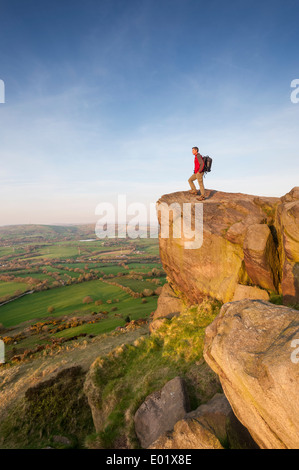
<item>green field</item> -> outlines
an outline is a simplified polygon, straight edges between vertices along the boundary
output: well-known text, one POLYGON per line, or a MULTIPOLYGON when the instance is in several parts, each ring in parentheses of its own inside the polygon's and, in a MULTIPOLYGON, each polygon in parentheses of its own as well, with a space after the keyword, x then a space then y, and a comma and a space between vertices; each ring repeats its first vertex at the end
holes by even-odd
MULTIPOLYGON (((129 287, 131 289, 135 292, 137 292, 141 293, 145 289, 155 290, 158 286, 152 282, 144 280, 139 280, 129 279, 121 277, 112 279, 115 282, 125 287, 129 287)), ((161 278, 160 281, 161 281, 161 285, 165 282, 165 278, 161 278)))
MULTIPOLYGON (((130 313, 131 309, 138 307, 134 302, 138 299, 134 299, 118 287, 109 285, 99 280, 92 281, 71 285, 34 293, 28 295, 2 306, 0 310, 0 322, 5 327, 11 327, 27 321, 33 322, 49 317, 47 310, 49 306, 54 306, 55 312, 50 316, 59 317, 65 315, 72 315, 76 311, 86 312, 100 309, 93 304, 83 304, 84 297, 90 296, 95 300, 103 300, 104 304, 109 299, 119 298, 119 310, 121 305, 122 311, 126 314, 130 313)), ((140 302, 139 298, 139 308, 141 311, 140 302)))
POLYGON ((52 336, 57 338, 61 337, 65 338, 69 338, 83 333, 96 335, 110 332, 119 326, 124 326, 126 323, 125 319, 129 317, 131 321, 140 319, 141 318, 148 318, 151 312, 155 310, 157 306, 157 297, 150 297, 145 304, 141 303, 141 299, 129 299, 119 304, 117 304, 118 308, 117 312, 111 312, 105 319, 93 324, 85 324, 56 333, 52 336), (117 314, 121 314, 121 318, 114 315, 117 314))
POLYGON ((16 277, 21 277, 25 278, 30 277, 34 279, 44 280, 48 279, 47 280, 51 281, 52 279, 51 277, 46 274, 42 273, 43 272, 37 273, 21 273, 15 272, 17 273, 14 273, 16 277))
POLYGON ((16 292, 15 291, 19 290, 23 292, 27 290, 29 290, 29 288, 28 284, 24 283, 16 282, 6 282, 0 281, 0 297, 7 295, 12 295, 16 292))
POLYGON ((11 247, 0 247, 0 257, 7 255, 13 254, 13 248, 11 247))

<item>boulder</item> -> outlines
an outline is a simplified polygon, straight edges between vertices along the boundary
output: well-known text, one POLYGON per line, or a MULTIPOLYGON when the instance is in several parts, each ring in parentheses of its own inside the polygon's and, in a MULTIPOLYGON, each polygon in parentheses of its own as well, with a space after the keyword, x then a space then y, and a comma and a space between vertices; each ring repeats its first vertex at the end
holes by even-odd
POLYGON ((227 399, 223 393, 218 393, 206 404, 202 404, 195 410, 188 413, 186 417, 199 420, 203 423, 212 431, 220 442, 223 443, 226 441, 227 436, 226 429, 226 425, 227 419, 232 410, 230 405, 227 399))
POLYGON ((283 203, 293 202, 294 201, 298 201, 299 199, 299 187, 294 187, 290 192, 280 198, 283 203))
POLYGON ((257 446, 246 429, 237 419, 234 414, 228 401, 223 393, 217 393, 208 403, 200 405, 197 409, 186 414, 184 418, 175 424, 174 428, 171 432, 167 432, 160 436, 149 448, 154 449, 219 449, 229 445, 230 448, 257 448, 257 446))
POLYGON ((166 433, 159 437, 153 444, 149 446, 149 449, 220 449, 224 449, 220 442, 211 430, 203 422, 190 418, 185 418, 176 423, 172 432, 166 433))
POLYGON ((283 275, 282 282, 282 288, 284 303, 292 305, 295 305, 299 303, 299 263, 295 263, 287 259, 285 259, 283 266, 282 277, 283 275))
MULTIPOLYGON (((165 318, 159 318, 156 320, 152 321, 149 325, 149 333, 151 334, 155 332, 157 330, 164 324, 167 317, 163 317, 165 318)), ((170 318, 174 317, 172 316, 174 315, 170 315, 170 318)))
POLYGON ((269 300, 269 295, 267 291, 259 288, 260 287, 255 287, 238 284, 235 289, 234 296, 232 300, 235 301, 246 299, 254 299, 269 300))
POLYGON ((215 298, 223 302, 227 302, 232 300, 238 284, 256 285, 279 293, 278 275, 272 273, 272 267, 276 268, 277 248, 271 231, 268 226, 271 222, 269 214, 274 214, 277 206, 281 202, 279 198, 261 198, 251 195, 207 190, 207 198, 203 205, 203 216, 201 220, 201 210, 196 211, 198 200, 188 192, 179 192, 163 195, 157 202, 157 214, 161 229, 159 234, 160 256, 163 267, 174 290, 182 293, 190 303, 200 303, 206 296, 215 298), (202 242, 201 246, 190 248, 187 244, 194 228, 198 240, 202 230, 202 242), (254 232, 257 230, 263 234, 263 244, 258 248, 254 243, 254 232), (182 227, 190 225, 190 231, 182 230, 179 237, 176 230, 180 223, 182 227), (163 231, 163 227, 168 228, 168 233, 163 231), (254 252, 257 247, 259 252, 254 252))
POLYGON ((98 368, 101 364, 101 358, 97 358, 91 365, 86 377, 84 385, 84 392, 88 400, 88 403, 91 409, 92 417, 96 432, 100 432, 105 424, 106 417, 100 405, 101 403, 101 391, 97 383, 97 378, 98 368))
POLYGON ((160 295, 157 302, 157 308, 154 315, 154 319, 165 317, 169 317, 170 315, 174 315, 181 312, 183 305, 182 299, 175 293, 172 287, 169 283, 165 283, 162 288, 160 295))
POLYGON ((207 190, 207 197, 203 204, 188 192, 178 192, 164 195, 156 202, 157 214, 161 230, 159 234, 160 258, 170 284, 175 292, 179 292, 179 297, 184 298, 191 303, 199 303, 206 297, 212 297, 225 303, 233 300, 239 285, 259 288, 274 294, 282 294, 285 303, 299 303, 299 186, 281 198, 261 197, 239 193, 229 193, 218 191, 207 190), (192 237, 199 242, 190 247, 192 237), (204 207, 202 212, 198 206, 204 207))
POLYGON ((231 302, 223 305, 218 316, 207 328, 205 333, 204 356, 206 361, 219 376, 223 390, 237 418, 249 431, 253 439, 260 448, 271 449, 295 449, 299 447, 299 417, 298 392, 299 370, 297 362, 294 358, 294 346, 298 346, 299 332, 299 312, 285 306, 279 306, 260 300, 243 300, 238 302, 231 302))
POLYGON ((265 215, 260 214, 260 215, 256 214, 247 216, 243 221, 237 222, 230 226, 226 232, 225 237, 228 241, 238 244, 242 246, 246 235, 247 229, 249 226, 257 224, 266 224, 266 219, 265 215))
POLYGON ((149 327, 150 332, 152 332, 158 328, 163 323, 162 319, 166 318, 170 319, 180 314, 183 307, 183 302, 181 298, 175 293, 172 287, 169 283, 165 283, 163 286, 157 302, 157 308, 153 316, 152 322, 149 327))
POLYGON ((163 433, 172 429, 176 422, 186 415, 190 408, 189 401, 184 380, 178 376, 170 381, 160 390, 149 395, 136 412, 134 417, 135 429, 136 434, 140 442, 142 448, 146 448, 156 440, 163 433))

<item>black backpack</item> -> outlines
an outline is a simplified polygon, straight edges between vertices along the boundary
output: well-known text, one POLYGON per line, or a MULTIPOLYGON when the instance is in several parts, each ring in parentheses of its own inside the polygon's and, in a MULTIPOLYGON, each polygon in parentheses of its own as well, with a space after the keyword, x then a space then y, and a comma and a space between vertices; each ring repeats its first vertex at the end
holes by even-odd
POLYGON ((212 164, 212 160, 213 161, 211 157, 207 156, 203 156, 202 159, 203 157, 204 164, 204 168, 203 173, 206 174, 206 173, 211 171, 212 164))

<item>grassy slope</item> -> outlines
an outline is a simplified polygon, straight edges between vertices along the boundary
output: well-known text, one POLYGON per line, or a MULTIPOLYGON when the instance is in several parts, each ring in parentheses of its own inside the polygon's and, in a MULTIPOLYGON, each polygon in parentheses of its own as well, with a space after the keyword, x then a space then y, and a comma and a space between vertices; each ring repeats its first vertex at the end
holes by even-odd
POLYGON ((206 302, 200 306, 187 309, 178 317, 166 322, 157 333, 143 339, 133 345, 124 346, 97 360, 92 367, 90 377, 99 393, 95 405, 102 411, 104 418, 104 424, 100 433, 91 435, 87 440, 87 445, 92 448, 117 448, 125 443, 125 447, 134 448, 139 447, 134 431, 133 416, 146 397, 155 390, 161 389, 166 382, 179 375, 185 378, 190 396, 192 410, 209 399, 221 389, 216 375, 207 366, 203 360, 203 344, 205 327, 210 323, 219 312, 220 304, 216 302, 206 302))
POLYGON ((92 432, 93 426, 92 418, 86 397, 83 392, 83 387, 85 376, 83 369, 77 366, 62 372, 55 377, 27 390, 24 398, 18 401, 9 414, 9 418, 3 421, 0 426, 0 448, 18 449, 23 448, 42 448, 48 446, 58 448, 80 448, 87 432, 92 432), (69 441, 56 441, 57 435, 69 441))
POLYGON ((159 390, 169 380, 180 374, 186 381, 192 409, 209 400, 213 395, 221 390, 218 378, 206 365, 202 357, 204 333, 206 327, 218 313, 220 306, 218 302, 205 302, 204 304, 184 310, 180 316, 166 321, 156 333, 150 336, 146 334, 147 326, 127 333, 99 336, 87 341, 80 341, 43 355, 39 358, 21 364, 19 368, 0 369, 0 388, 2 399, 0 406, 0 448, 41 448, 48 445, 56 447, 68 447, 54 442, 54 435, 62 435, 70 438, 70 447, 109 448, 138 448, 139 445, 134 431, 133 416, 146 397, 155 390, 159 390), (83 377, 94 359, 96 359, 91 369, 98 392, 98 407, 103 411, 104 425, 100 432, 95 435, 87 402, 83 394, 83 377), (55 372, 72 366, 83 367, 72 378, 62 375, 42 386, 22 394, 43 377, 49 379, 55 377, 55 372))
POLYGON ((56 447, 65 447, 53 442, 53 436, 58 434, 68 437, 71 441, 71 447, 82 447, 86 436, 94 431, 91 419, 90 409, 83 397, 83 383, 85 375, 91 364, 99 355, 103 355, 125 343, 133 342, 141 336, 149 334, 147 325, 132 331, 112 333, 99 336, 92 339, 85 339, 63 345, 59 348, 42 353, 33 360, 26 361, 15 367, 6 366, 0 367, 0 448, 10 449, 21 448, 42 448, 47 446, 56 447), (57 373, 73 367, 80 367, 84 373, 84 377, 79 370, 73 381, 67 377, 65 381, 57 378, 57 373), (41 382, 48 381, 49 388, 38 388, 42 393, 24 395, 27 390, 41 382), (35 410, 39 411, 38 416, 35 410))

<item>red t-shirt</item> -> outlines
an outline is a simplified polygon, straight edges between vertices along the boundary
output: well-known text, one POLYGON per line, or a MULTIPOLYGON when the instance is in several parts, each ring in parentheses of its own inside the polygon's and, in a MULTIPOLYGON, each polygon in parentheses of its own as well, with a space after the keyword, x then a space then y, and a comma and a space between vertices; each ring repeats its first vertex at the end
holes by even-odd
POLYGON ((203 171, 204 167, 204 162, 202 157, 200 153, 197 153, 197 155, 195 155, 194 162, 194 173, 198 173, 197 172, 201 173, 203 171))

